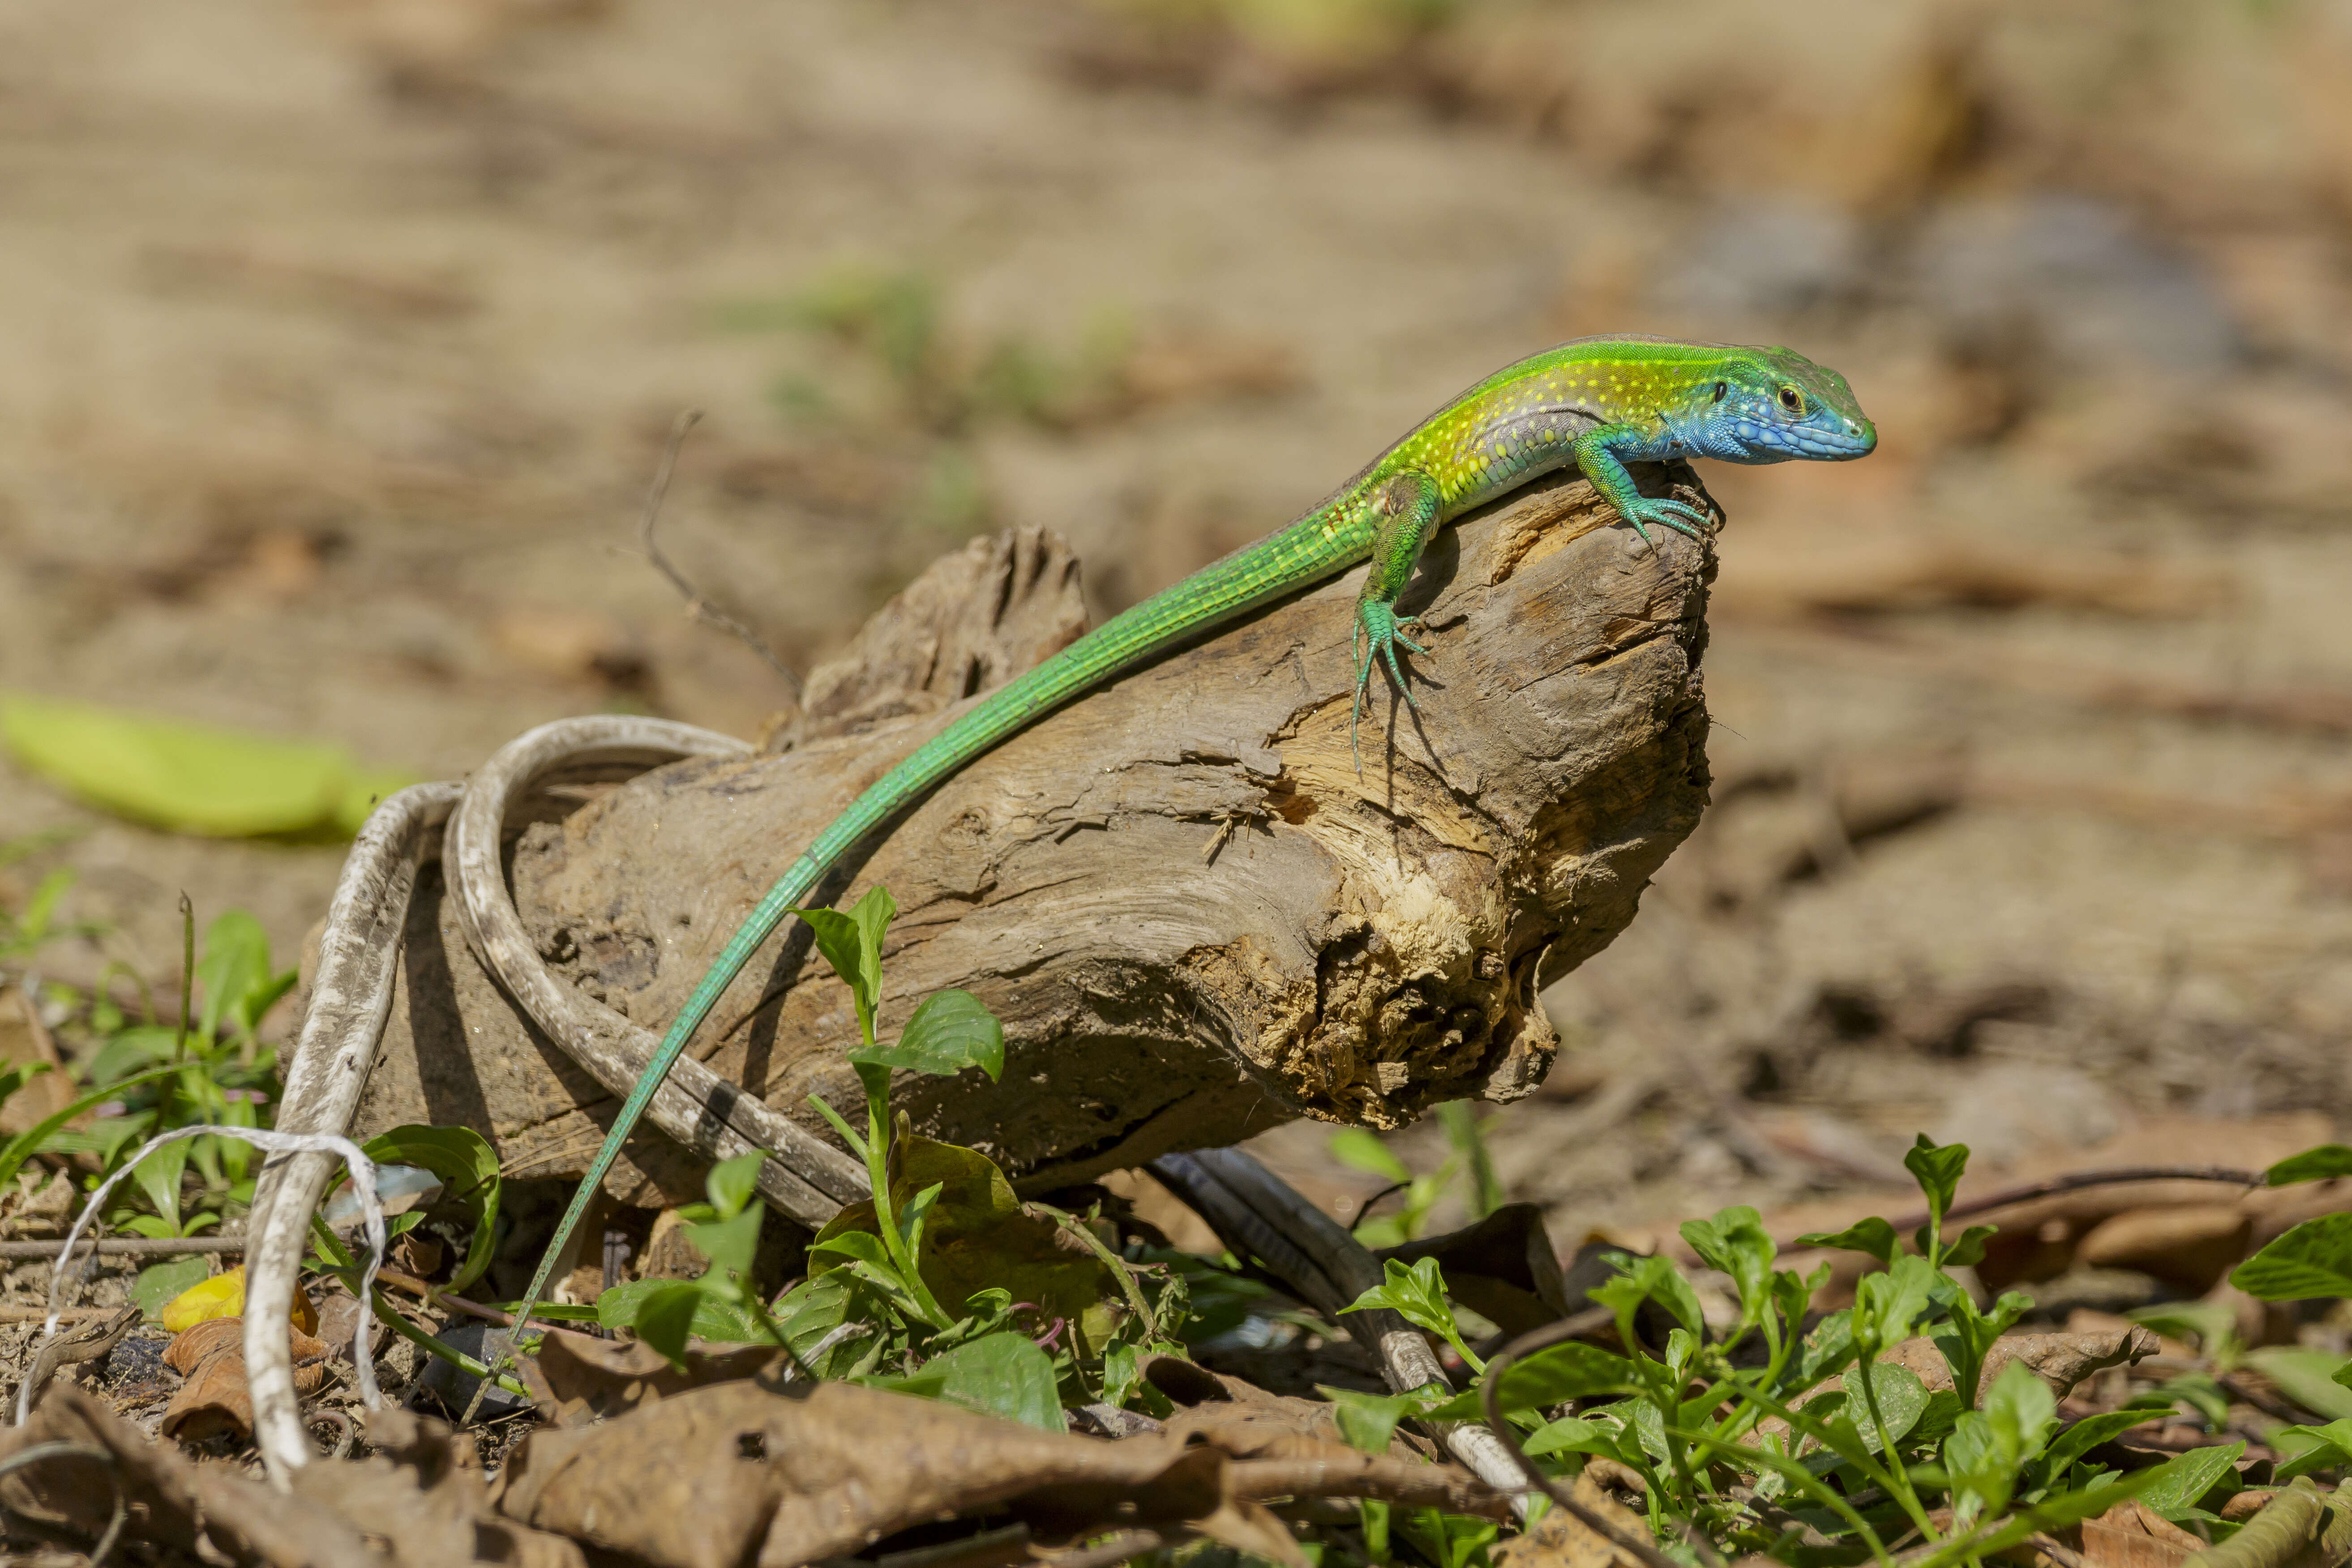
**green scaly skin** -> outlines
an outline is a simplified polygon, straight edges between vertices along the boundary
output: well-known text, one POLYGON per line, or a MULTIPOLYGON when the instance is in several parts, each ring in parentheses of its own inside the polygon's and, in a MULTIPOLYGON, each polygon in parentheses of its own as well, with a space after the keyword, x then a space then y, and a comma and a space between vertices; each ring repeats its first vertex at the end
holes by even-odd
POLYGON ((545 1297, 553 1265, 672 1063, 748 960, 846 851, 979 756, 1057 708, 1179 642, 1370 558, 1373 565, 1358 601, 1357 720, 1378 658, 1411 701, 1398 651, 1425 652, 1403 635, 1415 622, 1393 610, 1429 539, 1439 525, 1546 472, 1573 463, 1647 542, 1653 524, 1696 535, 1707 519, 1685 503, 1641 496, 1625 463, 1702 457, 1747 463, 1864 457, 1877 439, 1843 376, 1788 351, 1623 337, 1577 340, 1518 362, 1480 382, 1404 437, 1322 502, 1283 529, 1116 616, 1059 654, 980 700, 867 789, 800 855, 742 924, 689 997, 609 1131, 538 1268, 518 1323, 545 1297))

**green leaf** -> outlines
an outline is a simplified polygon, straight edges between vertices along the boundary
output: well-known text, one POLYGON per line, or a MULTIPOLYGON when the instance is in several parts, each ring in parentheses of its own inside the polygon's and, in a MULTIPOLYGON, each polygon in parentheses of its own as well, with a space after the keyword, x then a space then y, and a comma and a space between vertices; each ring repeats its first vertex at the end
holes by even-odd
POLYGON ((1876 1258, 1883 1264, 1890 1261, 1898 1244, 1897 1234, 1890 1223, 1883 1218, 1873 1216, 1859 1221, 1843 1231, 1835 1233, 1811 1233, 1798 1237, 1795 1244, 1799 1247, 1827 1247, 1864 1252, 1876 1258))
POLYGON ((986 1335, 929 1359, 909 1378, 879 1382, 877 1386, 903 1389, 1052 1432, 1066 1432, 1053 1358, 1022 1333, 1008 1331, 986 1335))
POLYGON ((1409 1183, 1413 1173, 1377 1135, 1362 1128, 1346 1128, 1330 1134, 1326 1148, 1331 1156, 1349 1167, 1392 1183, 1409 1183))
POLYGON ((706 1178, 706 1192, 720 1220, 732 1219, 741 1212, 756 1192, 758 1180, 765 1156, 757 1150, 713 1165, 706 1178))
MULTIPOLYGON (((1983 1260, 1987 1242, 2000 1230, 1998 1226, 1987 1224, 1969 1226, 1958 1238, 1946 1244, 1939 1263, 1939 1267, 1974 1267, 1983 1260)), ((1926 1231, 1922 1229, 1915 1237, 1915 1242, 1924 1254, 1927 1245, 1926 1231)))
POLYGON ((2088 1451, 2128 1430, 2160 1416, 2162 1412, 2147 1408, 2121 1410, 2093 1415, 2071 1424, 2050 1442, 2046 1453, 2052 1478, 2062 1477, 2065 1468, 2080 1460, 2088 1451))
POLYGON ((205 1258, 195 1256, 153 1264, 139 1271, 130 1288, 130 1295, 148 1321, 159 1320, 163 1306, 209 1276, 205 1258))
POLYGON ((1871 1451, 1883 1452, 1892 1443, 1900 1443, 1914 1429, 1929 1403, 1929 1394, 1919 1379, 1906 1368, 1888 1363, 1873 1363, 1866 1370, 1869 1397, 1874 1398, 1886 1426, 1882 1436, 1871 1417, 1870 1403, 1858 1381, 1861 1372, 1848 1374, 1844 1413, 1871 1451))
POLYGON ((1919 1184, 1937 1226, 1948 1211, 1970 1154, 1966 1144, 1937 1145, 1924 1133, 1917 1136, 1914 1148, 1906 1153, 1903 1163, 1919 1184))
POLYGON ((645 1279, 621 1283, 601 1293, 595 1304, 596 1321, 608 1330, 630 1329, 674 1363, 682 1360, 688 1337, 723 1342, 767 1342, 770 1337, 752 1317, 737 1305, 712 1293, 694 1280, 645 1279))
POLYGON ((1769 1304, 1776 1247, 1754 1207, 1738 1205, 1722 1209, 1711 1220, 1685 1222, 1680 1233, 1706 1265, 1733 1279, 1743 1310, 1743 1326, 1759 1321, 1769 1304))
POLYGON ((1853 1320, 1856 1341, 1865 1346, 1888 1347, 1908 1338, 1920 1314, 1926 1310, 1940 1276, 1923 1256, 1901 1253, 1885 1271, 1866 1274, 1857 1282, 1853 1320))
POLYGON ((883 934, 896 912, 895 901, 886 889, 877 886, 846 913, 823 907, 793 910, 812 929, 817 945, 838 976, 850 987, 864 1034, 871 1038, 880 982, 880 950, 883 934))
MULTIPOLYGON (((951 1311, 976 1293, 998 1286, 1050 1317, 1063 1316, 1085 1324, 1090 1342, 1101 1343, 1109 1324, 1102 1303, 1120 1299, 1118 1280, 1093 1253, 1069 1251, 1055 1220, 1028 1215, 998 1166, 976 1151, 909 1135, 894 1151, 890 1189, 894 1206, 903 1215, 925 1189, 938 1184, 941 1190, 925 1219, 923 1246, 916 1265, 935 1298, 951 1311)), ((873 1203, 869 1200, 847 1206, 821 1230, 811 1248, 812 1275, 837 1267, 829 1258, 849 1258, 850 1235, 865 1236, 879 1249, 873 1203)), ((867 1264, 879 1253, 858 1256, 867 1264)), ((892 1268, 882 1279, 898 1278, 892 1268)))
POLYGON ((754 1203, 728 1219, 682 1226, 686 1239, 709 1259, 715 1270, 747 1281, 751 1278, 764 1216, 764 1206, 754 1203))
POLYGON ((2352 1175, 2352 1146, 2332 1143, 2307 1150, 2272 1165, 2264 1173, 2264 1184, 2273 1187, 2306 1182, 2352 1175))
POLYGON ((1363 1292, 1353 1303, 1339 1310, 1342 1313, 1378 1308, 1393 1310, 1416 1327, 1449 1339, 1458 1336, 1459 1331, 1446 1300, 1439 1261, 1432 1256, 1408 1265, 1393 1258, 1384 1260, 1384 1283, 1363 1292))
POLYGON ((2352 1419, 2340 1419, 2323 1426, 2290 1426, 2273 1429, 2267 1440, 2269 1447, 2287 1457, 2273 1470, 2273 1479, 2282 1483, 2315 1470, 2352 1466, 2352 1419))
POLYGON ((2294 1404, 2331 1420, 2352 1417, 2352 1393, 2339 1380, 2352 1373, 2352 1363, 2336 1352, 2298 1346, 2273 1346, 2246 1351, 2242 1359, 2272 1382, 2294 1404))
POLYGON ((1401 1394, 1381 1396, 1356 1390, 1318 1386, 1318 1391, 1334 1405, 1333 1418, 1344 1441, 1366 1454, 1379 1455, 1387 1453, 1396 1426, 1402 1419, 1420 1416, 1447 1398, 1449 1390, 1433 1385, 1401 1394))
MULTIPOLYGON (((1557 1405, 1597 1394, 1637 1394, 1644 1389, 1636 1364, 1627 1357, 1580 1342, 1569 1342, 1532 1354, 1507 1367, 1497 1389, 1498 1405, 1506 1414, 1557 1405)), ((1432 1413, 1437 1419, 1482 1420, 1484 1407, 1475 1390, 1455 1396, 1432 1413)))
POLYGON ((295 984, 295 972, 271 974, 268 935, 257 918, 241 910, 230 910, 218 916, 206 929, 203 958, 194 970, 205 1000, 196 1027, 201 1037, 209 1039, 219 1034, 225 1021, 236 1035, 249 1037, 269 1007, 295 984))
POLYGON ((177 1074, 182 1068, 167 1064, 110 1082, 88 1093, 38 1122, 0 1148, 0 1189, 11 1184, 26 1159, 42 1148, 73 1119, 100 1105, 119 1098, 124 1089, 177 1074))
POLYGON ((2280 1300, 2352 1296, 2352 1213, 2335 1213, 2305 1221, 2284 1233, 2231 1272, 2230 1283, 2263 1300, 2280 1300))
POLYGON ((100 807, 169 830, 216 837, 298 834, 332 829, 347 836, 357 824, 349 820, 355 792, 383 793, 396 786, 387 775, 369 775, 341 746, 263 736, 224 728, 139 715, 109 707, 14 695, 0 702, 0 739, 20 762, 100 807))
POLYGON ((1571 1415, 1549 1423, 1526 1436, 1521 1446, 1531 1457, 1545 1457, 1555 1454, 1574 1453, 1611 1458, 1631 1466, 1640 1466, 1647 1460, 1629 1434, 1615 1425, 1571 1415))
POLYGON ((176 1236, 179 1224, 180 1187, 189 1152, 189 1141, 184 1139, 153 1149, 134 1169, 131 1179, 176 1236))
POLYGON ((492 1259, 502 1184, 496 1152, 480 1134, 467 1127, 403 1124, 367 1141, 362 1151, 379 1163, 417 1166, 442 1179, 443 1192, 436 1207, 457 1209, 471 1230, 467 1248, 446 1289, 459 1292, 483 1276, 492 1259))
POLYGON ((847 1056, 852 1064, 877 1066, 948 1078, 976 1065, 994 1081, 1001 1078, 1003 1056, 1003 1026, 977 997, 966 991, 951 989, 933 994, 916 1010, 895 1046, 854 1048, 847 1056))
POLYGON ((1660 1255, 1636 1258, 1622 1253, 1604 1255, 1602 1260, 1619 1269, 1619 1275, 1593 1288, 1589 1293, 1594 1303, 1610 1307, 1622 1317, 1630 1317, 1643 1300, 1655 1300, 1680 1325, 1696 1336, 1705 1336, 1704 1319, 1695 1292, 1671 1260, 1660 1255))
POLYGON ((2227 1477, 2234 1479, 2234 1462, 2243 1456, 2247 1444, 2241 1441, 2232 1444, 2191 1449, 2152 1468, 2155 1472, 2137 1494, 2141 1504, 2168 1520, 2179 1520, 2227 1477))

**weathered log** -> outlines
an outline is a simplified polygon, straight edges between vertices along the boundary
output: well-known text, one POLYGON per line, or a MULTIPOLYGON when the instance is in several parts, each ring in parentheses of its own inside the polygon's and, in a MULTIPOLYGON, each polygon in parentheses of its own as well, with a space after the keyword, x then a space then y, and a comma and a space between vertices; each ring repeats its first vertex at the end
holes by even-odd
MULTIPOLYGON (((1696 823, 1708 789, 1699 664, 1712 547, 1671 533, 1646 547, 1580 479, 1549 479, 1440 532, 1404 605, 1423 614, 1429 656, 1413 660, 1417 712, 1376 678, 1365 711, 1360 775, 1349 747, 1355 571, 1096 691, 972 763, 820 891, 844 902, 879 882, 900 906, 885 953, 884 1037, 936 989, 974 990, 1006 1025, 1004 1079, 905 1079, 896 1096, 922 1132, 985 1149, 1031 1186, 1077 1179, 1173 1150, 1224 1144, 1301 1114, 1386 1128, 1448 1098, 1517 1099, 1540 1080, 1558 1044, 1537 994, 1623 929, 1650 875, 1696 823)), ((543 958, 582 993, 657 1032, 773 876, 844 805, 977 695, 1064 647, 1084 625, 1074 559, 1051 534, 1015 530, 944 560, 877 616, 845 656, 812 677, 807 704, 753 757, 680 762, 603 791, 552 792, 542 811, 508 825, 516 901, 543 958)), ((401 1121, 462 1121, 494 1138, 510 1175, 578 1175, 616 1104, 514 1009, 467 952, 441 881, 421 879, 394 1016, 359 1119, 361 1134, 401 1121)), ((821 1131, 806 1096, 856 1102, 843 1053, 857 1037, 845 994, 794 921, 745 971, 692 1047, 720 1076, 821 1131)), ((647 1129, 611 1183, 624 1202, 677 1201, 699 1193, 697 1163, 647 1129)), ((1643 478, 1706 504, 1686 468, 1643 478)))

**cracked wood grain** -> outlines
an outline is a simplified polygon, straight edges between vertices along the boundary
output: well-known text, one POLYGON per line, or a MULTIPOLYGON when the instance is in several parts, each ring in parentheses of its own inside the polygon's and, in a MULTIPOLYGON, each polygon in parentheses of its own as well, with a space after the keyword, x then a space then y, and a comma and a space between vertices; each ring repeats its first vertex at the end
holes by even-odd
MULTIPOLYGON (((1696 824, 1708 786, 1700 660, 1712 548, 1675 535, 1644 547, 1580 479, 1553 478, 1464 520, 1433 541, 1405 607, 1423 613, 1432 654, 1414 661, 1417 710, 1378 682, 1365 713, 1361 776, 1349 749, 1351 614, 1360 568, 1129 674, 1010 741, 943 785, 820 891, 836 901, 887 884, 902 910, 886 952, 885 1037, 937 988, 973 989, 1006 1023, 1004 1079, 908 1080, 898 1093, 920 1131, 987 1150, 1029 1187, 1077 1179, 1179 1149, 1224 1144, 1301 1114, 1391 1127, 1453 1097, 1517 1098, 1538 1083, 1558 1045, 1537 994, 1622 931, 1651 874, 1696 824)), ((845 656, 811 675, 809 701, 755 754, 675 763, 589 798, 549 798, 508 818, 511 881, 529 939, 562 982, 643 1028, 659 1029, 775 873, 843 805, 976 696, 1059 649, 1083 628, 1076 562, 1053 535, 1014 530, 946 558, 878 615, 845 656)), ((577 1175, 614 1099, 544 1042, 473 963, 439 881, 426 879, 409 928, 410 957, 360 1126, 461 1120, 495 1139, 513 1174, 577 1175)), ((747 968, 691 1049, 714 1073, 820 1133, 805 1096, 856 1102, 842 1055, 856 1036, 845 993, 792 924, 747 968)), ((611 1186, 626 1202, 698 1196, 696 1163, 656 1135, 637 1138, 611 1186)), ((1686 469, 1648 469, 1643 482, 1705 502, 1686 469)))

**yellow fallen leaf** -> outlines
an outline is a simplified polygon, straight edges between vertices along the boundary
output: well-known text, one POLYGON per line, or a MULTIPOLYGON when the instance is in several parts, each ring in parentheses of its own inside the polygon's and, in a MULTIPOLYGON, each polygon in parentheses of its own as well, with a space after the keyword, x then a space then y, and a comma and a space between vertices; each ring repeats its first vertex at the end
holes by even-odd
MULTIPOLYGON (((166 1304, 160 1314, 161 1326, 174 1333, 184 1332, 200 1321, 242 1316, 245 1305, 245 1270, 242 1265, 196 1283, 166 1304)), ((315 1333, 319 1325, 316 1309, 303 1291, 296 1289, 289 1319, 305 1333, 315 1333)))

